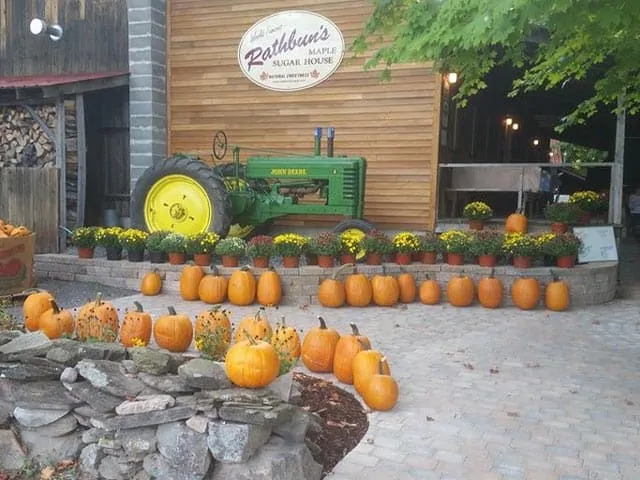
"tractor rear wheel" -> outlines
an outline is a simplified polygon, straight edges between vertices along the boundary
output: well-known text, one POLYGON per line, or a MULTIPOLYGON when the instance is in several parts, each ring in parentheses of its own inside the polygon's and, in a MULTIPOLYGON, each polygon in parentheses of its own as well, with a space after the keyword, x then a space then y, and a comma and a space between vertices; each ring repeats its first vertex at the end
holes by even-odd
MULTIPOLYGON (((348 232, 358 236, 361 238, 376 228, 368 221, 361 219, 345 219, 334 227, 333 232, 337 234, 348 232)), ((363 248, 356 253, 356 259, 362 259, 366 255, 367 251, 363 248)))
POLYGON ((161 230, 178 232, 186 235, 212 231, 223 237, 227 235, 231 222, 231 205, 227 190, 222 179, 213 169, 194 156, 174 155, 149 167, 137 181, 131 197, 131 211, 132 223, 135 227, 145 229, 151 232, 161 230))

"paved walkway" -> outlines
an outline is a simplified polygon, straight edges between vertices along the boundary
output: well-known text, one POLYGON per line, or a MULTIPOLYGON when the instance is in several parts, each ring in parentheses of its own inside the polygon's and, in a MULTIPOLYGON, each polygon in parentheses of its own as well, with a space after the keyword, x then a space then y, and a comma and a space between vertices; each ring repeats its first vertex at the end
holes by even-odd
MULTIPOLYGON (((387 355, 402 394, 394 411, 370 415, 370 429, 361 443, 335 468, 330 480, 416 479, 420 480, 559 479, 640 480, 640 316, 637 301, 618 300, 608 305, 558 314, 541 310, 525 312, 510 308, 492 311, 477 307, 458 309, 447 306, 410 305, 406 308, 378 308, 329 310, 314 306, 284 307, 277 313, 286 315, 288 323, 306 331, 315 324, 316 315, 323 314, 330 325, 346 333, 349 321, 355 321, 377 348, 387 355)), ((119 299, 116 303, 123 308, 138 298, 153 315, 164 313, 171 303, 179 310, 193 315, 205 306, 199 302, 183 302, 167 294, 152 299, 138 296, 119 299)), ((233 308, 234 322, 256 308, 233 308)))

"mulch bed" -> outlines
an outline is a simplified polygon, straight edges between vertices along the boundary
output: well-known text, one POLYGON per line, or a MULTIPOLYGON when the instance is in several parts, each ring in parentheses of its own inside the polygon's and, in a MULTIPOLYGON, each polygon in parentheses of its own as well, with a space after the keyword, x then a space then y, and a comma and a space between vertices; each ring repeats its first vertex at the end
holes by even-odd
POLYGON ((309 431, 306 439, 315 460, 323 466, 323 478, 330 472, 341 459, 359 443, 367 431, 369 424, 367 416, 360 402, 351 394, 337 387, 332 383, 328 381, 296 372, 293 377, 301 385, 301 406, 321 417, 325 424, 321 431, 309 431))

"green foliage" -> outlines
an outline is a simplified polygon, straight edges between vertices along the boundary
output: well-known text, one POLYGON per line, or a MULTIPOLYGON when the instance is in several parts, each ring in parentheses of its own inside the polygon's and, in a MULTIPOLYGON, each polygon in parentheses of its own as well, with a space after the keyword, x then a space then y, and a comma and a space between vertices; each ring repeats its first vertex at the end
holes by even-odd
POLYGON ((5 310, 11 306, 10 302, 0 299, 0 331, 11 331, 24 330, 19 323, 17 318, 5 310))
POLYGON ((599 0, 372 0, 375 9, 352 46, 355 53, 370 55, 364 68, 384 67, 383 78, 390 78, 390 66, 401 63, 432 62, 434 70, 441 72, 457 72, 461 80, 456 98, 464 107, 469 97, 486 87, 485 75, 496 66, 507 65, 522 69, 522 75, 514 81, 510 95, 514 96, 525 92, 560 87, 566 82, 595 81, 593 95, 578 105, 576 109, 564 118, 560 130, 572 124, 582 123, 604 105, 615 111, 619 95, 624 93, 623 107, 632 115, 640 111, 640 65, 637 60, 640 56, 640 1, 606 2, 599 0))

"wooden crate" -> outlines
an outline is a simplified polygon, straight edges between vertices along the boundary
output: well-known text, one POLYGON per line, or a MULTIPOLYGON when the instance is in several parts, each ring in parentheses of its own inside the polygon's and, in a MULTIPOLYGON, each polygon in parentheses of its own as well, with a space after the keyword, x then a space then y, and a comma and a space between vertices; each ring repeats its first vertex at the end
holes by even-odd
POLYGON ((36 234, 23 237, 0 238, 0 296, 8 295, 21 292, 35 285, 34 264, 34 252, 36 240, 36 234))

